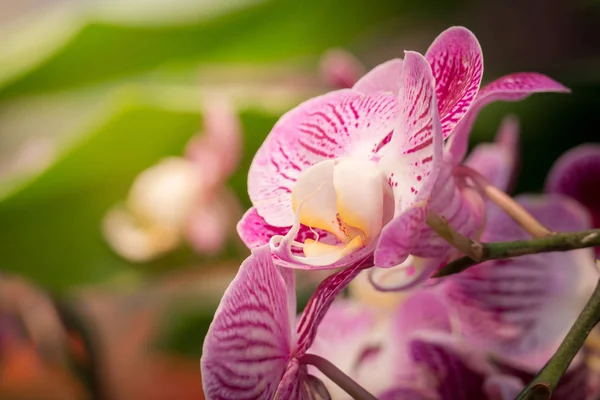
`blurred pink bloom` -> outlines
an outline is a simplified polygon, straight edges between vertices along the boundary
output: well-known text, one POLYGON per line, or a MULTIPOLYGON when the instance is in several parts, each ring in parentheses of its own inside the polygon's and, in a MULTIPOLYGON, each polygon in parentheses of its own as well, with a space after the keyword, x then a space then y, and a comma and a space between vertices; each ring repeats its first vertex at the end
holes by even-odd
POLYGON ((147 261, 172 250, 186 239, 198 252, 215 254, 222 249, 242 212, 236 197, 226 186, 226 181, 237 167, 241 154, 241 128, 234 109, 227 99, 217 96, 209 96, 205 111, 205 128, 203 134, 194 137, 187 146, 186 157, 170 157, 147 169, 138 176, 131 188, 125 206, 110 209, 103 222, 103 229, 108 242, 114 250, 124 257, 137 262, 147 261))
MULTIPOLYGON (((570 150, 560 157, 555 163, 548 176, 546 183, 546 190, 551 193, 558 193, 571 197, 579 202, 587 208, 591 214, 593 227, 600 228, 600 145, 596 144, 584 144, 570 150)), ((600 257, 600 248, 595 248, 597 257, 600 257)))
POLYGON ((321 72, 327 84, 335 88, 345 89, 346 88, 352 88, 355 84, 365 72, 363 65, 350 53, 341 49, 331 49, 324 54, 321 59, 321 72))

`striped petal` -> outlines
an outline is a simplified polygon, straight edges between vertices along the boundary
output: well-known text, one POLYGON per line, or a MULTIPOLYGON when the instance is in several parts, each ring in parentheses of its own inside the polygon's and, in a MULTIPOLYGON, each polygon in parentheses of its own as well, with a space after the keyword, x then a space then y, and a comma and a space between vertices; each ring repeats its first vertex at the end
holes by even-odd
POLYGON ((375 67, 354 84, 353 89, 365 94, 372 94, 382 92, 387 92, 395 95, 399 94, 403 63, 403 59, 395 59, 389 60, 375 67))
POLYGON ((490 182, 496 187, 507 193, 516 175, 518 160, 518 137, 519 133, 517 120, 512 117, 507 117, 503 121, 496 136, 495 143, 485 143, 477 145, 469 155, 464 164, 481 173, 490 182))
MULTIPOLYGON (((549 253, 525 256, 514 259, 487 262, 446 279, 441 286, 448 297, 448 301, 456 312, 463 333, 473 346, 479 346, 492 352, 502 359, 508 360, 528 369, 539 369, 550 357, 589 297, 598 278, 598 273, 591 250, 584 249, 568 252, 549 253)), ((589 227, 589 219, 583 209, 576 202, 556 196, 537 197, 523 196, 516 198, 534 217, 554 231, 574 231, 589 227)), ((500 241, 524 239, 528 236, 508 216, 494 208, 490 213, 488 227, 482 238, 485 241, 500 241)))
POLYGON ((343 156, 348 156, 369 159, 377 152, 383 140, 392 132, 397 113, 397 101, 395 96, 384 94, 366 96, 353 90, 339 90, 308 100, 287 113, 278 121, 255 156, 249 171, 248 188, 251 201, 258 212, 270 225, 280 227, 292 226, 294 219, 291 197, 291 191, 302 171, 319 162, 343 156))
POLYGON ((292 271, 279 269, 273 265, 268 247, 263 247, 256 250, 242 265, 236 277, 232 282, 223 297, 204 341, 201 363, 203 386, 207 399, 273 399, 282 378, 292 357, 294 347, 292 330, 295 310, 294 276, 292 271))
POLYGON ((500 78, 490 83, 482 88, 470 108, 468 112, 455 128, 455 132, 449 140, 447 149, 454 163, 459 163, 464 157, 467 151, 469 136, 476 118, 481 109, 491 102, 498 101, 519 101, 524 99, 533 93, 544 92, 548 92, 569 93, 569 89, 557 82, 542 74, 534 73, 514 73, 500 78))
MULTIPOLYGON (((594 228, 600 227, 600 178, 600 145, 594 144, 583 144, 569 151, 560 157, 555 163, 548 176, 546 183, 546 191, 552 193, 557 193, 569 196, 580 202, 590 211, 594 228)), ((596 254, 600 257, 600 248, 596 248, 596 254)))
POLYGON ((451 27, 439 35, 434 41, 424 56, 431 65, 436 84, 436 93, 442 130, 444 138, 448 137, 470 108, 478 92, 481 82, 483 71, 483 59, 480 46, 474 34, 464 27, 451 27))
POLYGON ((383 229, 375 256, 376 266, 390 267, 404 261, 409 253, 413 236, 426 217, 425 207, 430 198, 439 171, 442 153, 442 140, 436 104, 434 82, 430 67, 420 53, 406 52, 401 79, 398 122, 390 143, 386 146, 379 162, 380 168, 386 175, 394 194, 395 206, 395 218, 383 229), (395 237, 402 231, 401 240, 395 237), (411 209, 420 207, 421 211, 415 211, 411 209))

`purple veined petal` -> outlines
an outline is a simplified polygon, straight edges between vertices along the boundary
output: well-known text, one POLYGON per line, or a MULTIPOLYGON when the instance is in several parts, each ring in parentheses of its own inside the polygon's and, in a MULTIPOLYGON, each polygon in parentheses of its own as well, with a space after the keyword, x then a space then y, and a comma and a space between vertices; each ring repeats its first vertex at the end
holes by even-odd
POLYGON ((395 205, 395 218, 382 230, 375 255, 375 265, 383 267, 389 267, 399 264, 405 260, 414 244, 414 236, 425 220, 427 213, 427 205, 440 170, 442 154, 442 139, 436 103, 434 82, 430 67, 424 57, 414 52, 406 52, 400 83, 400 93, 398 122, 390 143, 385 148, 379 163, 381 170, 385 173, 394 193, 395 205))
POLYGON ((484 383, 483 389, 488 400, 514 400, 523 389, 525 385, 522 380, 514 376, 508 375, 494 375, 487 378, 484 383))
MULTIPOLYGON (((546 183, 546 191, 552 193, 559 193, 573 198, 588 208, 591 214, 594 228, 600 227, 600 145, 594 144, 584 144, 572 149, 564 154, 556 161, 549 174, 546 183)), ((596 248, 596 255, 600 254, 600 249, 596 248)))
POLYGON ((464 164, 477 171, 487 178, 493 185, 504 192, 508 192, 514 181, 516 174, 518 159, 518 141, 519 131, 518 122, 515 117, 507 117, 503 120, 496 137, 495 143, 483 143, 476 146, 466 159, 464 164))
POLYGON ((436 93, 442 130, 444 138, 449 136, 459 122, 466 114, 477 96, 483 75, 483 58, 480 45, 473 33, 464 27, 451 27, 439 35, 434 41, 424 56, 431 65, 436 84, 436 93))
POLYGON ((447 145, 447 151, 452 157, 453 162, 458 163, 463 159, 467 151, 469 136, 476 118, 481 109, 491 102, 498 101, 519 101, 524 99, 534 93, 546 92, 569 93, 569 89, 548 77, 542 74, 524 72, 507 75, 496 80, 483 87, 480 91, 468 112, 455 128, 454 132, 447 145))
POLYGON ((320 66, 321 73, 328 84, 333 87, 342 89, 347 88, 352 88, 354 85, 364 73, 364 66, 349 52, 342 49, 330 49, 321 57, 320 66))
POLYGON ((401 77, 403 64, 403 60, 399 58, 395 59, 389 60, 375 67, 354 84, 353 89, 365 94, 372 94, 382 92, 386 92, 398 95, 400 88, 401 77))
MULTIPOLYGON (((237 230, 240 237, 246 246, 251 249, 262 246, 269 243, 270 239, 274 236, 284 236, 289 231, 290 227, 275 227, 268 224, 258 213, 255 207, 251 207, 244 215, 237 225, 237 230)), ((295 240, 299 242, 304 242, 307 238, 314 239, 317 234, 319 238, 319 242, 333 245, 339 243, 336 237, 332 234, 326 231, 314 228, 312 230, 304 225, 301 225, 295 240)))
MULTIPOLYGON (((599 275, 590 248, 568 252, 561 252, 530 255, 513 259, 490 261, 448 278, 440 285, 457 316, 462 332, 472 345, 487 349, 498 357, 526 369, 535 370, 540 369, 552 354, 583 307, 592 292, 599 275)), ((585 229, 589 222, 585 212, 575 201, 559 196, 521 196, 516 199, 536 218, 551 229, 557 231, 572 231, 585 229)), ((490 210, 488 226, 482 240, 489 241, 519 240, 528 236, 517 224, 496 208, 490 210)))
POLYGON ((294 280, 293 271, 281 270, 273 265, 268 247, 263 247, 255 250, 251 256, 243 262, 237 275, 226 291, 216 312, 204 342, 201 363, 203 386, 207 399, 272 399, 292 357, 294 349, 293 340, 293 329, 295 306, 294 280))
POLYGON ((299 359, 311 346, 316 336, 318 327, 335 299, 349 283, 355 277, 364 269, 369 266, 368 261, 362 260, 324 279, 317 288, 303 311, 297 324, 298 344, 296 354, 299 359))
POLYGON ((353 90, 348 89, 331 92, 304 102, 280 118, 258 151, 250 167, 248 182, 248 189, 250 197, 259 214, 272 226, 282 227, 291 226, 294 221, 294 213, 292 207, 291 190, 302 171, 319 162, 343 156, 370 159, 379 149, 381 143, 393 130, 397 113, 397 101, 395 96, 387 94, 367 96, 353 90))

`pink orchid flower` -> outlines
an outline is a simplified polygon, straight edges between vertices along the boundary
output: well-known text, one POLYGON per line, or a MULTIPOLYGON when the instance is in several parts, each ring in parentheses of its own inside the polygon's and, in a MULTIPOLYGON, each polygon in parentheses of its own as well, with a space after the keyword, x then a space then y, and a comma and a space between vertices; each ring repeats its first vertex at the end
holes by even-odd
POLYGON ((569 91, 563 86, 540 74, 516 74, 501 78, 479 91, 483 68, 481 49, 474 35, 465 28, 455 27, 441 33, 424 56, 408 51, 405 59, 393 59, 376 67, 356 83, 352 89, 333 92, 305 102, 282 117, 259 150, 250 169, 248 187, 253 206, 238 225, 238 232, 249 248, 270 242, 276 262, 281 266, 310 269, 340 268, 373 253, 375 266, 388 268, 398 266, 404 271, 414 271, 401 288, 419 283, 444 261, 451 247, 424 225, 428 210, 441 214, 462 234, 470 235, 482 227, 483 203, 451 170, 463 158, 469 131, 479 109, 492 100, 519 100, 536 91, 569 91), (460 138, 448 143, 446 155, 441 154, 441 142, 456 131, 460 138))
MULTIPOLYGON (((586 207, 591 214, 592 218, 592 224, 594 228, 600 228, 600 145, 596 144, 583 144, 570 150, 563 155, 556 161, 549 174, 546 183, 546 191, 550 193, 556 193, 568 196, 576 200, 586 207)), ((595 248, 597 258, 600 257, 600 248, 595 248)))
POLYGON ((394 265, 406 258, 412 234, 425 217, 427 203, 438 172, 438 162, 441 156, 441 132, 437 110, 433 77, 427 61, 418 53, 408 52, 399 84, 402 89, 400 97, 385 93, 368 95, 355 90, 338 90, 305 102, 282 117, 259 150, 250 168, 248 184, 250 197, 254 206, 239 223, 238 230, 245 243, 251 248, 269 241, 278 265, 310 269, 326 269, 346 266, 375 252, 375 264, 382 266, 394 265), (398 236, 406 239, 399 242, 405 246, 397 246, 398 236))

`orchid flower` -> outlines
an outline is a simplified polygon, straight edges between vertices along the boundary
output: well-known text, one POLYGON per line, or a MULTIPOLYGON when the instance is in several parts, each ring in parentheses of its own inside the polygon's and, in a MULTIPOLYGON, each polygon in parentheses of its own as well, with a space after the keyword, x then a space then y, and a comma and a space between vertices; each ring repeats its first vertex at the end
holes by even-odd
POLYGON ((187 146, 185 157, 168 157, 141 173, 134 181, 125 205, 112 208, 104 218, 103 229, 106 239, 114 250, 122 256, 136 262, 148 261, 172 250, 185 239, 199 252, 216 253, 222 248, 231 230, 237 215, 241 214, 240 207, 234 194, 223 183, 237 167, 241 154, 241 128, 229 101, 218 96, 211 96, 211 103, 206 107, 204 133, 193 138, 187 146))
POLYGON ((467 116, 472 121, 481 107, 495 99, 516 100, 536 91, 568 91, 563 86, 540 74, 522 74, 501 78, 478 94, 483 68, 481 49, 474 35, 465 28, 455 27, 441 33, 424 56, 408 51, 405 59, 393 59, 378 66, 358 81, 351 90, 333 92, 305 102, 282 117, 257 153, 250 169, 248 185, 253 206, 238 225, 240 236, 249 248, 270 243, 277 264, 288 267, 311 269, 342 267, 373 253, 375 266, 388 268, 395 266, 405 272, 406 281, 395 288, 407 288, 420 282, 443 263, 452 249, 443 239, 424 225, 429 210, 442 215, 461 233, 468 236, 481 229, 484 210, 478 194, 453 175, 452 166, 463 158, 454 157, 462 152, 450 146, 446 156, 441 153, 440 142, 457 130, 466 141, 472 122, 462 122, 467 116))
POLYGON ((356 90, 338 90, 305 102, 282 117, 257 153, 250 168, 248 186, 253 206, 238 225, 240 234, 247 245, 252 248, 269 240, 277 265, 310 269, 326 269, 346 266, 375 253, 375 265, 392 266, 406 258, 415 230, 425 218, 427 205, 438 170, 437 166, 441 153, 441 134, 431 69, 422 55, 408 51, 400 83, 402 90, 399 98, 391 94, 366 95, 356 90))
MULTIPOLYGON (((584 144, 572 149, 564 154, 556 161, 549 174, 546 183, 546 191, 550 193, 559 193, 573 198, 586 207, 591 214, 592 218, 592 224, 594 228, 600 228, 600 145, 594 144, 584 144)), ((600 258, 600 248, 595 248, 596 256, 600 258)))

